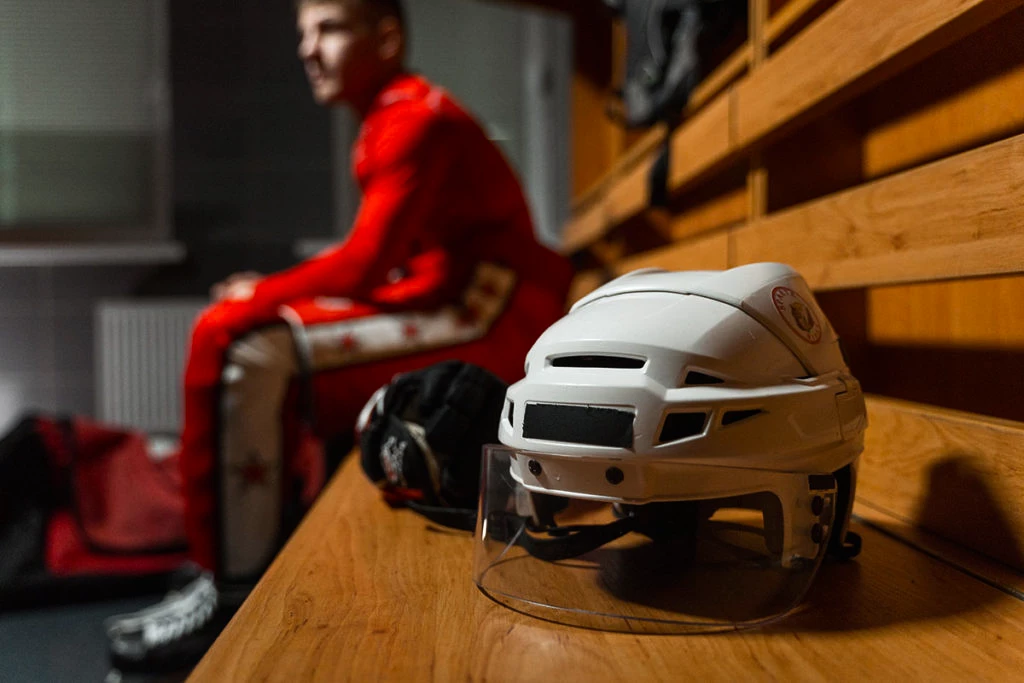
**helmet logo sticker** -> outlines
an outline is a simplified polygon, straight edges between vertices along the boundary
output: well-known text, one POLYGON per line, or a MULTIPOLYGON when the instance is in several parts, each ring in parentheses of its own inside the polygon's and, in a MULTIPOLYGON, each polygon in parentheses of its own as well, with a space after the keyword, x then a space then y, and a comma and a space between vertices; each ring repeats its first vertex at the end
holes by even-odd
POLYGON ((772 290, 772 300, 777 310, 796 335, 809 344, 816 344, 822 339, 822 326, 815 316, 812 308, 801 296, 791 289, 786 287, 777 287, 772 290))
POLYGON ((407 446, 407 442, 401 442, 393 435, 389 435, 382 448, 381 453, 381 460, 386 473, 387 480, 392 485, 408 486, 403 474, 403 460, 407 446))

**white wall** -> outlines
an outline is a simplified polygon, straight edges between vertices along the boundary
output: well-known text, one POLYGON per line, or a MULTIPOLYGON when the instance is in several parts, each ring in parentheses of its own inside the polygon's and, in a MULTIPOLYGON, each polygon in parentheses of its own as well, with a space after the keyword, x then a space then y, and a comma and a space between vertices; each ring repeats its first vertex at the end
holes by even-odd
POLYGON ((4 433, 18 417, 28 410, 68 411, 84 415, 94 415, 93 305, 100 298, 130 295, 148 269, 138 267, 42 267, 0 267, 0 434, 4 433))

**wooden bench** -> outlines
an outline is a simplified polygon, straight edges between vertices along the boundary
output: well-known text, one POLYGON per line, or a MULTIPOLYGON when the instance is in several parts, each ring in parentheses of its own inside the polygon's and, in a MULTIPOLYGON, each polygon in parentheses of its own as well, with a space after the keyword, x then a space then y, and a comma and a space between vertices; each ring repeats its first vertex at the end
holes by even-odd
MULTIPOLYGON (((648 636, 588 631, 541 622, 494 604, 476 589, 470 578, 472 537, 433 526, 412 512, 388 509, 350 457, 196 672, 193 680, 860 680, 874 678, 928 680, 1024 680, 1024 225, 1024 0, 752 0, 748 40, 706 78, 680 128, 633 135, 592 118, 614 83, 587 81, 596 70, 578 69, 574 118, 591 146, 576 151, 577 201, 563 244, 580 266, 574 297, 636 267, 724 268, 760 260, 788 261, 804 273, 848 347, 851 366, 868 391, 869 427, 852 523, 865 541, 857 561, 824 566, 801 612, 767 629, 718 635, 648 636), (645 178, 657 147, 667 137, 673 146, 670 207, 649 209, 645 178)), ((612 36, 606 49, 621 52, 621 26, 590 34, 596 20, 561 0, 532 2, 577 12, 577 42, 591 35, 612 36)))
MULTIPOLYGON (((410 681, 521 680, 863 680, 881 676, 897 680, 1018 680, 1024 670, 1024 602, 988 580, 981 580, 939 555, 927 540, 915 540, 926 552, 901 540, 898 523, 883 515, 854 524, 865 540, 862 556, 852 563, 826 566, 817 578, 805 610, 770 628, 750 632, 697 636, 643 636, 592 631, 556 625, 521 615, 489 601, 470 581, 472 537, 431 526, 412 512, 390 510, 363 476, 356 459, 349 459, 235 618, 193 674, 193 680, 225 681, 380 680, 410 681)), ((1024 589, 1017 576, 1017 597, 1024 589)))

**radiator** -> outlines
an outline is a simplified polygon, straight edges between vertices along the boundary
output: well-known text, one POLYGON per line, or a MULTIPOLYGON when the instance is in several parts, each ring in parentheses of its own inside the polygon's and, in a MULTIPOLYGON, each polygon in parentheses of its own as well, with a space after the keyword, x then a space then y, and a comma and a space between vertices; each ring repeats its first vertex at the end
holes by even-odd
POLYGON ((98 418, 107 423, 144 430, 152 434, 178 434, 182 421, 182 381, 189 337, 194 319, 207 302, 200 299, 152 299, 148 300, 105 300, 98 302, 95 311, 95 351, 98 418))

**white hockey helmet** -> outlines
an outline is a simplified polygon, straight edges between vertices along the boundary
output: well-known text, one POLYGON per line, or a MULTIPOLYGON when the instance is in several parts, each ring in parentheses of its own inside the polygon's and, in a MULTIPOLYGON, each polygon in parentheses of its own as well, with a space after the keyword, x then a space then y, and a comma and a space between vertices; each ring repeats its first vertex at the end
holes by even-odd
POLYGON ((827 551, 850 558, 859 550, 859 539, 847 529, 867 415, 860 387, 847 368, 836 335, 801 276, 785 264, 759 263, 722 271, 676 272, 643 269, 616 279, 584 298, 539 338, 528 355, 525 378, 509 388, 499 428, 500 445, 486 447, 474 571, 476 583, 487 595, 515 609, 556 621, 601 628, 653 631, 711 630, 763 624, 790 612, 801 600, 827 551))

